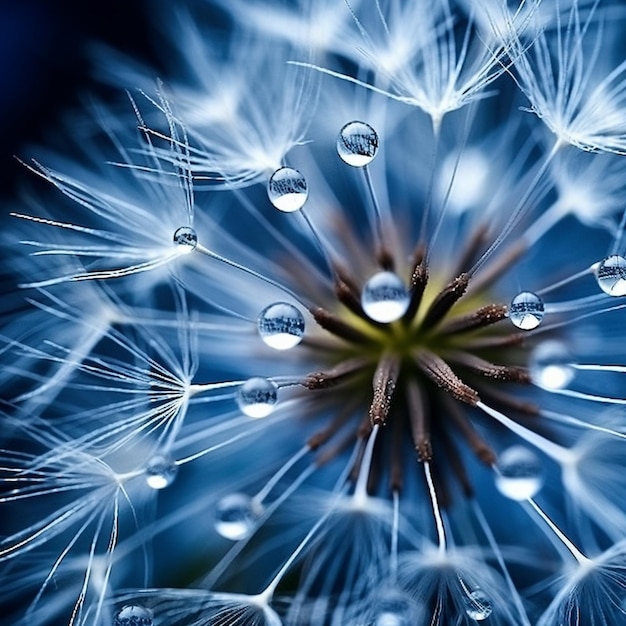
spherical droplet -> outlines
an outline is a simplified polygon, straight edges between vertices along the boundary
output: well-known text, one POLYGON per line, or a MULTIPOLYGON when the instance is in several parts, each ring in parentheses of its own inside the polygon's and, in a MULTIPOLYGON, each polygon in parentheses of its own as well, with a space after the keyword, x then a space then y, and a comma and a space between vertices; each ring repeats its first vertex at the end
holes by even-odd
POLYGON ((128 605, 120 609, 115 616, 113 626, 153 626, 153 614, 151 610, 138 605, 128 605))
POLYGON ((539 344, 532 352, 529 365, 530 374, 533 382, 540 387, 547 389, 563 389, 570 383, 574 376, 575 372, 572 366, 572 359, 562 342, 551 340, 539 344))
POLYGON ((268 182, 267 192, 270 200, 274 207, 284 212, 292 212, 301 209, 308 197, 308 189, 306 180, 302 174, 297 170, 287 167, 282 167, 273 173, 268 182))
POLYGON ((226 496, 218 502, 215 511, 215 530, 223 537, 232 540, 240 540, 249 537, 252 533, 256 525, 256 522, 261 512, 260 506, 256 504, 250 496, 240 493, 234 493, 226 496))
POLYGON ((174 243, 180 247, 182 251, 188 253, 194 250, 198 243, 198 238, 194 229, 188 226, 184 226, 177 229, 174 234, 173 239, 174 243))
POLYGON ((601 262, 596 271, 596 277, 599 287, 607 294, 611 296, 622 296, 626 295, 626 259, 618 255, 613 255, 606 258, 601 262))
POLYGON ((503 495, 511 499, 521 501, 535 496, 543 484, 543 469, 539 458, 534 452, 524 447, 516 445, 506 449, 498 458, 496 480, 496 486, 503 495))
POLYGON ((277 350, 288 350, 301 342, 304 334, 305 327, 304 318, 298 309, 289 303, 279 302, 266 307, 259 316, 258 321, 258 327, 259 333, 263 341, 269 346, 277 350))
POLYGON ((369 164, 374 158, 378 149, 379 141, 377 133, 372 127, 365 123, 360 121, 352 121, 344 126, 341 130, 337 139, 337 151, 341 159, 350 166, 357 167, 363 167, 369 164))
POLYGON ((145 479, 149 487, 156 490, 164 489, 172 484, 177 474, 178 468, 174 461, 170 457, 163 455, 154 455, 148 462, 145 468, 145 479))
POLYGON ((257 418, 262 418, 267 416, 273 411, 277 401, 277 394, 278 386, 273 382, 267 379, 259 377, 254 377, 247 380, 239 389, 237 393, 237 402, 239 407, 244 414, 250 417, 257 418))
POLYGON ((535 294, 531 292, 521 292, 511 301, 509 312, 509 317, 512 323, 518 328, 525 330, 531 330, 538 327, 542 320, 545 312, 543 301, 535 294))
POLYGON ((384 597, 379 597, 373 602, 372 609, 372 614, 373 618, 367 623, 373 626, 412 626, 417 623, 419 612, 417 604, 409 597, 401 592, 390 590, 386 590, 384 597))
POLYGON ((367 281, 363 288, 361 296, 361 304, 365 313, 373 320, 383 323, 391 322, 400 318, 406 311, 409 305, 410 299, 408 291, 405 285, 397 275, 391 272, 384 271, 376 274, 367 281))
POLYGON ((491 614, 493 610, 491 601, 487 595, 480 589, 476 589, 468 594, 465 600, 466 606, 466 614, 472 619, 476 621, 482 621, 487 619, 491 614))

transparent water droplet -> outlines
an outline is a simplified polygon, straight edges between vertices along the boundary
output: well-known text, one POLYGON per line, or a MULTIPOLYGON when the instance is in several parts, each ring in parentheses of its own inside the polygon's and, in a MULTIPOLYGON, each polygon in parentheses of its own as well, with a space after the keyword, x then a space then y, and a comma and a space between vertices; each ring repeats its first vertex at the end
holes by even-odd
POLYGON ((289 303, 279 302, 266 307, 259 316, 258 321, 258 327, 259 333, 265 344, 277 350, 286 350, 292 348, 301 342, 304 334, 305 326, 304 318, 298 309, 289 303))
POLYGON ((618 255, 611 255, 603 260, 598 267, 596 271, 596 278, 599 286, 603 292, 611 296, 622 296, 626 295, 626 259, 618 255))
POLYGON ((153 626, 153 614, 150 609, 137 605, 127 605, 120 609, 116 614, 114 619, 113 626, 153 626))
POLYGON ((397 591, 387 590, 384 597, 380 597, 372 603, 372 619, 367 622, 372 626, 413 626, 418 620, 419 612, 417 604, 409 597, 403 593, 397 591))
POLYGON ((491 615, 493 610, 490 598, 480 589, 477 589, 467 594, 465 601, 466 607, 466 614, 472 619, 476 621, 482 621, 487 619, 491 615))
POLYGON ((514 325, 522 330, 531 330, 539 326, 544 316, 545 311, 543 302, 541 298, 532 292, 521 292, 512 300, 509 310, 509 318, 514 325))
POLYGON ((193 228, 184 225, 176 230, 173 236, 173 240, 181 249, 181 251, 188 253, 193 251, 197 247, 198 239, 196 232, 193 228))
POLYGON ((408 291, 404 283, 395 273, 384 271, 374 275, 364 285, 361 296, 361 304, 365 313, 372 319, 378 322, 387 323, 399 319, 406 311, 409 305, 410 299, 408 291))
POLYGON ((338 154, 343 161, 349 165, 355 167, 363 167, 369 164, 374 158, 377 152, 379 143, 378 133, 369 125, 360 121, 352 121, 343 126, 338 136, 336 145, 338 154))
POLYGON ((297 170, 287 167, 282 167, 273 173, 268 182, 267 192, 270 200, 274 207, 283 212, 293 212, 302 208, 308 197, 308 189, 306 180, 302 174, 297 170))
POLYGON ((534 452, 525 447, 516 445, 508 448, 499 455, 497 464, 498 472, 496 476, 496 486, 503 495, 513 500, 521 501, 535 496, 543 484, 543 468, 540 460, 534 452))
POLYGON ((226 496, 217 503, 215 511, 215 529, 222 537, 236 541, 249 537, 252 533, 256 525, 257 520, 262 512, 261 508, 250 496, 240 493, 234 493, 226 496))
POLYGON ((149 487, 156 490, 164 489, 173 483, 177 474, 178 468, 174 461, 171 457, 163 455, 156 455, 147 462, 145 469, 145 480, 149 487))
POLYGON ((274 382, 264 378, 258 377, 249 378, 238 390, 237 395, 237 402, 239 407, 244 414, 250 417, 257 418, 262 418, 268 416, 274 409, 277 402, 277 393, 278 387, 274 382))
POLYGON ((558 341, 550 340, 539 344, 533 351, 531 355, 529 366, 531 377, 534 383, 540 387, 547 389, 563 389, 569 384, 575 375, 575 371, 572 365, 572 358, 563 344, 558 341))

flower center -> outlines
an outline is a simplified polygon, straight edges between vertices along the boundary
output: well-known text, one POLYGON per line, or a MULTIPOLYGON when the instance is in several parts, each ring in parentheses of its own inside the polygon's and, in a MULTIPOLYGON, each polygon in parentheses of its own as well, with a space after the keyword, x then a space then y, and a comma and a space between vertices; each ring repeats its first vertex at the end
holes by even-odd
MULTIPOLYGON (((474 428, 463 406, 474 407, 484 394, 498 403, 519 408, 524 405, 499 386, 530 383, 530 378, 525 366, 526 356, 520 333, 510 333, 510 326, 498 324, 508 316, 506 305, 490 303, 486 287, 473 289, 470 274, 460 273, 450 280, 430 279, 427 261, 422 253, 414 259, 408 290, 403 291, 401 279, 387 269, 373 278, 386 278, 387 282, 373 299, 368 291, 371 280, 360 288, 345 269, 335 269, 335 291, 338 300, 337 313, 319 307, 310 310, 318 324, 341 341, 323 347, 322 358, 329 363, 328 369, 309 374, 303 384, 310 390, 322 390, 335 395, 338 407, 357 399, 370 404, 366 415, 358 425, 356 435, 365 439, 376 425, 384 428, 376 446, 391 449, 383 455, 391 459, 390 478, 392 490, 399 489, 402 481, 401 462, 405 440, 411 441, 419 461, 432 461, 435 468, 450 467, 466 492, 471 493, 472 488, 456 443, 460 437, 483 462, 490 465, 495 462, 495 454, 474 428), (379 321, 389 315, 391 321, 379 321)), ((321 445, 326 439, 326 433, 337 429, 332 423, 325 431, 312 439, 314 445, 321 445)), ((445 491, 445 471, 438 471, 439 489, 445 491)), ((526 412, 534 412, 534 407, 526 406, 526 412)))

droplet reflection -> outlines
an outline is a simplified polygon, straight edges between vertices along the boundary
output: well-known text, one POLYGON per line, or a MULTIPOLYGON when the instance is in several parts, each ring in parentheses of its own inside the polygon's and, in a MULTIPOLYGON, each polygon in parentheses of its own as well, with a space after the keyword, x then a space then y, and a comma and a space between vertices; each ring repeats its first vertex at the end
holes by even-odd
POLYGON ((266 307, 259 316, 258 321, 258 327, 259 333, 265 344, 277 350, 286 350, 292 348, 301 342, 304 334, 305 327, 304 318, 298 309, 289 303, 279 302, 266 307))

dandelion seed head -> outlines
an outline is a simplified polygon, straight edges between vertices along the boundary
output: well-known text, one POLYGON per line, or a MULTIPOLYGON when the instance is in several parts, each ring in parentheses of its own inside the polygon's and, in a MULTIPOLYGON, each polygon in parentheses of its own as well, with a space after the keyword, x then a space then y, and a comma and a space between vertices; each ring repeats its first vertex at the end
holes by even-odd
POLYGON ((10 610, 15 623, 149 626, 399 626, 575 624, 579 615, 595 626, 614 626, 623 615, 624 454, 623 341, 623 166, 620 154, 623 62, 617 53, 601 56, 602 33, 620 34, 594 2, 528 2, 519 6, 451 1, 289 2, 206 1, 203 6, 162 7, 163 79, 155 80, 150 69, 115 60, 106 80, 126 89, 127 117, 118 106, 92 107, 101 120, 80 125, 77 155, 67 159, 43 152, 31 169, 56 193, 15 211, 11 267, 26 290, 25 315, 8 323, 0 339, 1 381, 8 392, 0 458, 0 506, 7 507, 0 544, 0 567, 8 582, 0 597, 30 608, 10 610))

